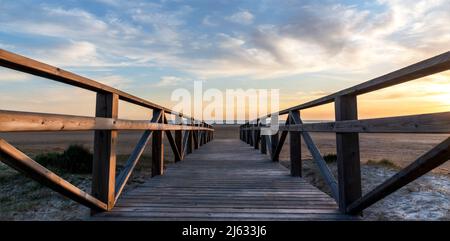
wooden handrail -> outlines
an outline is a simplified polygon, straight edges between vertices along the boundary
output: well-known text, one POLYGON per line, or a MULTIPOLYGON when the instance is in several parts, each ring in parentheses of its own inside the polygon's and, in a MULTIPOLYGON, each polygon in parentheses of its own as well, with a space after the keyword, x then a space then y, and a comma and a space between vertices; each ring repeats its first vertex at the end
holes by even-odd
MULTIPOLYGON (((133 170, 140 158, 147 143, 152 139, 152 176, 163 174, 164 166, 163 138, 165 134, 175 155, 176 162, 181 160, 185 157, 180 151, 170 131, 176 131, 176 137, 180 139, 181 130, 185 132, 184 143, 189 146, 194 140, 196 148, 212 140, 214 131, 211 125, 183 114, 145 100, 93 80, 29 58, 0 49, 0 66, 9 68, 96 92, 96 108, 95 117, 24 112, 0 110, 0 132, 74 131, 94 131, 94 142, 92 188, 92 196, 86 193, 39 164, 15 148, 4 140, 0 139, 0 160, 10 166, 28 175, 37 181, 70 198, 97 211, 104 211, 111 210, 117 201, 133 170), (119 130, 144 130, 143 135, 128 160, 124 168, 116 178, 116 146, 119 130), (118 119, 118 113, 119 99, 153 110, 153 117, 151 121, 130 120, 118 119), (166 114, 175 115, 178 120, 186 119, 189 123, 183 124, 169 124, 166 118, 166 114)), ((193 149, 188 149, 189 154, 193 149)))
MULTIPOLYGON (((279 125, 279 131, 288 131, 293 132, 297 131, 302 132, 334 132, 351 133, 355 132, 360 133, 424 133, 445 134, 450 133, 450 112, 443 112, 439 113, 436 113, 390 117, 366 119, 342 121, 329 122, 309 123, 297 124, 279 125)), ((242 127, 242 130, 258 130, 262 127, 242 127)))
POLYGON ((113 118, 91 117, 69 115, 53 114, 48 114, 28 112, 10 111, 0 110, 0 132, 48 131, 77 131, 100 130, 162 130, 166 131, 183 130, 196 130, 215 131, 211 128, 203 127, 195 127, 184 125, 176 125, 165 123, 153 123, 148 121, 132 120, 126 120, 113 118))
MULTIPOLYGON (((267 146, 273 160, 277 160, 288 131, 293 138, 291 145, 291 173, 296 176, 301 176, 301 168, 298 163, 301 163, 300 141, 297 136, 299 132, 303 135, 305 141, 325 180, 331 189, 333 195, 336 199, 342 212, 353 214, 358 214, 364 209, 403 186, 448 160, 450 156, 449 139, 438 145, 413 163, 363 197, 362 198, 359 147, 359 133, 433 133, 450 134, 450 112, 367 119, 358 120, 357 109, 357 96, 444 71, 450 70, 450 51, 382 76, 315 100, 279 111, 278 115, 287 115, 288 122, 284 125, 279 125, 278 130, 283 133, 282 138, 278 143, 278 134, 271 136, 264 136, 259 139, 277 144, 267 146), (338 177, 337 187, 334 178, 309 134, 309 132, 329 132, 336 133, 336 138, 338 177), (300 116, 300 110, 322 105, 334 102, 336 116, 335 121, 322 123, 302 123, 300 116), (298 121, 292 121, 293 117, 298 121)), ((261 132, 261 128, 267 128, 268 125, 259 126, 260 121, 264 120, 275 114, 273 113, 247 122, 240 126, 240 139, 254 146, 253 137, 255 133, 261 132)))

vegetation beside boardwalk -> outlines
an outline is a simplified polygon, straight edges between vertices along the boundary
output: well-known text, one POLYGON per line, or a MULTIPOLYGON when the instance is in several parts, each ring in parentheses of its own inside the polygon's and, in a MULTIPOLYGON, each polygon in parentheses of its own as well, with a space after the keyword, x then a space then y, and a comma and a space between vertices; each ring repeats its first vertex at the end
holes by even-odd
MULTIPOLYGON (((89 209, 71 200, 40 184, 19 172, 0 162, 0 220, 83 220, 89 217, 89 209)), ((33 157, 37 162, 59 175, 66 180, 90 194, 92 163, 92 153, 86 148, 80 145, 69 145, 63 152, 49 152, 39 154, 33 157)), ((128 190, 143 182, 146 178, 150 177, 151 171, 151 155, 145 153, 141 158, 124 190, 128 190)), ((129 155, 121 154, 117 156, 117 173, 120 172, 129 155)), ((174 159, 169 151, 165 156, 166 162, 170 163, 174 159)))
POLYGON ((44 166, 48 168, 55 168, 60 170, 64 172, 78 174, 87 174, 92 173, 93 154, 86 148, 81 145, 70 145, 63 153, 59 153, 53 152, 40 154, 35 157, 35 161, 44 166))

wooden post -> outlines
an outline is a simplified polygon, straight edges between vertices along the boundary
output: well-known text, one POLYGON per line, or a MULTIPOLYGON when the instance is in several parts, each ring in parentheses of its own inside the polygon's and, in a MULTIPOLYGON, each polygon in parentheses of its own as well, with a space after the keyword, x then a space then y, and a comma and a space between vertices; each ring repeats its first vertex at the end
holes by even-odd
MULTIPOLYGON (((164 134, 163 131, 158 130, 154 130, 152 136, 152 169, 151 176, 153 177, 159 175, 163 175, 164 169, 164 151, 163 138, 164 134)), ((158 122, 159 123, 164 123, 164 117, 165 119, 164 111, 161 111, 161 116, 158 122)))
MULTIPOLYGON (((291 175, 293 176, 297 176, 301 177, 302 175, 302 169, 301 148, 301 133, 297 131, 292 131, 289 133, 290 137, 290 163, 291 175)), ((298 111, 291 111, 288 118, 290 119, 289 123, 291 124, 295 124, 296 119, 300 120, 300 111, 296 110, 298 111)))
MULTIPOLYGON (((361 185, 360 160, 359 147, 359 138, 358 133, 336 133, 337 162, 338 174, 339 207, 342 212, 346 212, 348 206, 356 200, 360 198, 362 194, 361 185)), ((355 120, 358 118, 357 111, 357 97, 352 95, 348 96, 340 96, 335 99, 335 116, 336 121, 351 120, 355 120)))
MULTIPOLYGON (((188 134, 188 140, 187 145, 186 149, 187 147, 186 153, 188 154, 192 153, 193 149, 193 132, 192 130, 187 132, 188 134)), ((191 118, 188 125, 193 126, 193 121, 191 118)))
POLYGON ((192 153, 193 147, 193 131, 188 131, 187 133, 188 137, 187 137, 188 139, 186 149, 187 147, 186 152, 188 154, 192 153))
MULTIPOLYGON (((255 129, 254 134, 254 149, 259 149, 259 144, 260 140, 259 135, 260 137, 259 132, 260 132, 259 129, 255 129)), ((257 124, 255 124, 255 127, 259 127, 259 121, 258 119, 257 124)))
MULTIPOLYGON (((116 164, 116 146, 118 133, 114 130, 95 130, 94 135, 93 171, 92 176, 92 195, 101 201, 107 204, 108 211, 113 208, 115 199, 115 186, 116 164)), ((96 117, 114 118, 118 118, 118 108, 119 98, 117 94, 109 93, 102 93, 98 92, 96 98, 96 117)))
MULTIPOLYGON (((202 132, 204 132, 199 130, 198 133, 199 147, 203 145, 202 141, 203 142, 202 138, 203 140, 202 136, 202 132)), ((202 126, 201 122, 199 125, 198 123, 198 127, 202 127, 202 126)))
MULTIPOLYGON (((265 136, 262 136, 260 135, 260 143, 261 147, 260 150, 262 154, 267 154, 267 147, 266 140, 265 136)), ((258 133, 260 134, 262 133, 258 133)))
POLYGON ((254 140, 255 142, 254 137, 254 131, 256 131, 252 128, 255 126, 252 125, 249 127, 253 129, 250 129, 249 135, 250 139, 250 145, 253 146, 254 146, 254 140))
MULTIPOLYGON (((199 147, 199 132, 198 130, 194 130, 193 132, 194 142, 194 149, 198 149, 199 147)), ((195 127, 198 127, 198 124, 194 124, 195 127)))
MULTIPOLYGON (((271 140, 271 153, 274 153, 275 152, 279 142, 279 132, 275 133, 275 134, 270 136, 271 140)), ((278 158, 272 158, 273 161, 278 161, 278 158)))
MULTIPOLYGON (((183 145, 182 141, 183 142, 182 130, 176 130, 175 133, 175 143, 180 154, 180 158, 179 159, 177 155, 175 155, 175 162, 181 161, 182 160, 184 155, 183 145)), ((177 124, 182 125, 182 123, 181 118, 177 116, 176 119, 177 124)))

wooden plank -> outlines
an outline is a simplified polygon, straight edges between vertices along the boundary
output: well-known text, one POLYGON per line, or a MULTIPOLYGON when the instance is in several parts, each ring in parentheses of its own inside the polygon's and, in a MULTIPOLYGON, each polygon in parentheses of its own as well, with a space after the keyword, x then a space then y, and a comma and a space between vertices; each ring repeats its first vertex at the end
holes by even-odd
MULTIPOLYGON (((300 132, 291 132, 293 131, 289 132, 290 138, 290 165, 291 175, 301 177, 302 175, 302 169, 301 148, 301 136, 300 132)), ((289 115, 290 124, 300 124, 300 111, 292 111, 289 115)))
MULTIPOLYGON (((278 138, 276 142, 276 147, 272 155, 272 160, 275 161, 279 161, 279 156, 282 150, 282 148, 286 139, 288 133, 287 131, 283 131, 281 132, 281 136, 278 141, 278 138)), ((287 125, 289 122, 289 118, 287 118, 286 123, 287 125)), ((278 137, 278 134, 277 135, 278 137)))
MULTIPOLYGON (((181 160, 181 154, 178 148, 174 138, 170 130, 166 130, 165 133, 166 136, 171 147, 171 149, 174 155, 174 162, 181 160)), ((168 124, 167 119, 164 115, 164 124, 168 124)))
POLYGON ((189 154, 193 152, 193 131, 188 131, 188 136, 187 140, 186 153, 189 154))
MULTIPOLYGON (((113 130, 96 130, 94 136, 93 168, 92 179, 92 195, 101 201, 107 204, 109 210, 111 210, 115 202, 115 186, 116 164, 116 153, 117 131, 113 130)), ((97 93, 96 102, 96 117, 117 118, 118 114, 118 106, 119 100, 117 94, 103 93, 97 93)))
MULTIPOLYGON (((88 117, 68 115, 38 113, 0 110, 0 132, 36 131, 76 131, 99 130, 189 130, 194 129, 193 127, 159 123, 149 123, 148 121, 130 120, 123 120, 115 118, 95 117, 88 117)), ((214 131, 211 128, 199 127, 200 130, 214 131)))
MULTIPOLYGON (((134 149, 123 168, 119 174, 116 179, 115 196, 115 202, 116 202, 124 188, 135 167, 138 162, 148 143, 151 137, 152 131, 146 130, 141 137, 134 149)), ((153 116, 150 122, 158 122, 162 115, 162 111, 158 110, 153 110, 153 116)))
POLYGON ((188 137, 189 139, 189 131, 184 131, 183 135, 182 133, 183 138, 182 143, 183 147, 182 148, 183 152, 182 153, 182 158, 183 160, 186 155, 187 155, 187 151, 189 142, 188 137))
MULTIPOLYGON (((153 131, 152 138, 152 168, 151 175, 152 177, 160 175, 163 175, 164 171, 164 152, 163 135, 164 137, 163 131, 153 131)), ((162 111, 161 119, 157 120, 161 123, 164 123, 165 119, 164 111, 162 111)))
POLYGON ((175 130, 175 144, 180 154, 179 156, 175 156, 175 162, 181 161, 183 159, 184 155, 184 145, 185 147, 183 140, 183 132, 181 130, 177 130, 176 132, 175 130))
POLYGON ((267 148, 268 152, 269 152, 269 156, 272 156, 273 151, 272 150, 272 146, 271 142, 272 140, 270 136, 268 135, 264 135, 267 148))
POLYGON ((443 112, 439 113, 435 113, 414 115, 391 117, 356 120, 348 120, 332 122, 299 124, 280 126, 280 130, 293 131, 324 132, 331 132, 352 133, 356 132, 361 133, 432 133, 443 134, 450 133, 450 112, 443 112))
POLYGON ((34 180, 71 199, 88 207, 99 211, 108 209, 107 204, 90 195, 59 176, 55 173, 49 170, 33 160, 22 152, 17 149, 4 140, 0 138, 0 160, 9 166, 26 175, 34 180))
MULTIPOLYGON (((332 196, 337 202, 339 199, 338 185, 335 178, 322 156, 319 150, 314 143, 309 133, 305 131, 303 132, 301 132, 301 133, 306 145, 314 160, 317 165, 322 176, 329 187, 331 191, 332 195, 332 196)), ((302 119, 296 119, 295 121, 301 124, 303 124, 301 120, 302 119)))
POLYGON ((281 134, 279 141, 278 140, 277 145, 274 152, 272 156, 272 160, 275 161, 279 161, 279 156, 281 152, 285 141, 287 137, 288 132, 286 131, 282 131, 281 134))
POLYGON ((450 159, 450 138, 448 138, 420 157, 415 161, 385 181, 362 197, 358 199, 348 206, 347 213, 356 214, 399 189, 404 186, 413 181, 437 167, 441 165, 450 159))
MULTIPOLYGON (((198 149, 199 147, 199 138, 198 131, 196 130, 194 130, 192 134, 193 134, 193 147, 194 149, 198 149)), ((198 124, 194 123, 193 125, 196 127, 198 127, 198 124)))
POLYGON ((254 141, 255 139, 254 143, 255 141, 254 145, 254 149, 259 149, 260 147, 259 148, 260 144, 260 132, 259 130, 255 130, 254 133, 254 141))
POLYGON ((278 159, 273 157, 276 157, 275 152, 276 154, 276 150, 279 145, 279 132, 277 132, 274 134, 269 136, 270 142, 270 152, 272 159, 272 161, 278 161, 278 159))
MULTIPOLYGON (((339 207, 342 212, 346 212, 348 206, 356 200, 360 198, 362 194, 361 179, 359 145, 359 138, 358 133, 338 133, 336 135, 337 163, 338 173, 339 207)), ((357 119, 357 98, 354 96, 341 96, 335 99, 335 116, 337 121, 350 120, 357 119)))
POLYGON ((169 165, 164 176, 158 176, 148 180, 134 189, 122 195, 113 211, 94 216, 101 220, 119 220, 123 218, 127 220, 168 220, 172 219, 183 220, 284 220, 346 220, 352 217, 339 213, 336 203, 327 195, 300 178, 291 177, 288 170, 277 163, 271 162, 267 156, 260 155, 258 151, 243 145, 239 140, 227 139, 219 139, 203 147, 193 154, 185 157, 185 161, 169 165))
POLYGON ((267 149, 266 136, 262 135, 264 136, 261 136, 261 131, 259 131, 260 137, 260 150, 262 154, 267 154, 267 149))

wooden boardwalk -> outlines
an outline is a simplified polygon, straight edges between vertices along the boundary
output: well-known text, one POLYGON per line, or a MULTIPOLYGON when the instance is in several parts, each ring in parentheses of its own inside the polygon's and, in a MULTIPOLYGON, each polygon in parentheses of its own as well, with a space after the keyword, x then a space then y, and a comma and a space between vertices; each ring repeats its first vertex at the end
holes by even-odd
POLYGON ((95 220, 341 220, 352 219, 352 217, 339 213, 335 201, 327 195, 300 178, 290 176, 288 169, 276 162, 272 162, 267 156, 235 139, 216 139, 202 147, 182 161, 175 164, 168 165, 164 175, 148 179, 146 182, 123 194, 112 211, 98 214, 92 217, 95 220))

